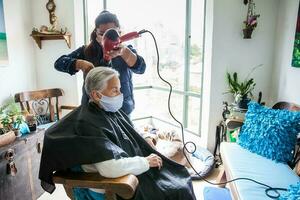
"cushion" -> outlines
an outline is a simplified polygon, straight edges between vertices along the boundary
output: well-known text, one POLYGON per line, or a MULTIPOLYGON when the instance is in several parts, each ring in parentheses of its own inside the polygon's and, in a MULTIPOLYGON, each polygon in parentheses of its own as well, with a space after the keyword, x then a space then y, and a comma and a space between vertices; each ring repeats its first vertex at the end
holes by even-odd
POLYGON ((298 183, 294 185, 290 185, 287 191, 288 192, 283 193, 280 197, 279 200, 296 200, 300 199, 300 182, 298 182, 298 183))
POLYGON ((261 105, 255 102, 250 102, 248 106, 248 110, 245 116, 245 122, 240 131, 238 144, 244 148, 252 152, 265 157, 276 161, 285 163, 293 159, 293 151, 296 143, 297 135, 300 130, 300 112, 284 110, 280 110, 268 108, 261 105))

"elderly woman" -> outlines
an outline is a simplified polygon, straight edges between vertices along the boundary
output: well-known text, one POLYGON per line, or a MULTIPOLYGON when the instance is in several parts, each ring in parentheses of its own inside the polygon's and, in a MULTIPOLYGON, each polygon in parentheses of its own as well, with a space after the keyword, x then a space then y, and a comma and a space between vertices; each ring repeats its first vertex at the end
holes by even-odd
MULTIPOLYGON (((120 92, 120 82, 118 76, 118 72, 110 68, 104 67, 97 67, 89 72, 85 81, 85 89, 90 98, 89 104, 82 105, 61 120, 46 131, 42 156, 39 176, 42 181, 42 187, 51 193, 54 189, 52 178, 53 171, 76 167, 87 172, 98 171, 103 177, 113 178, 122 176, 128 174, 133 174, 137 176, 139 183, 134 199, 141 200, 153 199, 162 200, 166 199, 191 200, 195 199, 190 177, 185 167, 178 164, 170 160, 162 155, 154 149, 136 132, 127 116, 123 111, 119 110, 122 106, 123 96, 120 92)), ((84 195, 81 199, 103 199, 102 191, 96 190, 86 192, 79 192, 77 196, 84 195)))

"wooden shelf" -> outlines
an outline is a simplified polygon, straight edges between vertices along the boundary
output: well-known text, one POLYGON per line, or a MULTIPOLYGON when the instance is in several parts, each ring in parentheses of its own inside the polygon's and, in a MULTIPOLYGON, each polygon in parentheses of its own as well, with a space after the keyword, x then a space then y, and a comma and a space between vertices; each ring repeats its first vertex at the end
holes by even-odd
POLYGON ((71 33, 59 34, 46 34, 38 33, 34 33, 30 35, 35 41, 40 49, 42 49, 42 46, 41 41, 44 40, 60 40, 62 39, 66 41, 68 47, 71 48, 71 33))

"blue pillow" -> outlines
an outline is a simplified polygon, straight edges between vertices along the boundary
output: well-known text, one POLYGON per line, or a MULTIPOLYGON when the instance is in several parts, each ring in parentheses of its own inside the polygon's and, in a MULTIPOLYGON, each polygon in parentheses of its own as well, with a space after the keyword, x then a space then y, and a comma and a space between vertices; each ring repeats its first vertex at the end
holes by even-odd
POLYGON ((294 185, 290 185, 287 191, 280 195, 279 200, 296 200, 300 199, 300 182, 298 182, 298 183, 294 185))
POLYGON ((300 112, 285 110, 278 110, 265 107, 255 102, 250 102, 248 105, 248 110, 245 117, 245 122, 240 131, 238 144, 244 148, 252 152, 265 157, 272 160, 285 163, 292 160, 293 156, 293 151, 295 147, 297 135, 300 130, 300 112))

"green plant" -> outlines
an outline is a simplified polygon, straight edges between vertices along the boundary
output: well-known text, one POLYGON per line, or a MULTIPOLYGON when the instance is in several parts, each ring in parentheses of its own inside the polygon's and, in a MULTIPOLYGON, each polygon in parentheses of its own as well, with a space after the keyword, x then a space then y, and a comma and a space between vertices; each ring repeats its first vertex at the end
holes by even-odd
POLYGON ((231 75, 228 71, 227 73, 226 76, 227 74, 228 89, 227 93, 231 93, 235 97, 235 101, 239 101, 242 98, 248 98, 250 94, 250 97, 254 97, 252 93, 256 84, 253 78, 249 78, 249 77, 253 71, 263 65, 259 65, 255 67, 254 67, 244 80, 243 81, 239 81, 237 72, 235 72, 232 74, 231 75))
POLYGON ((24 121, 23 118, 20 107, 14 102, 13 98, 10 98, 4 105, 0 106, 0 122, 1 132, 2 134, 14 129, 14 128, 18 129, 20 125, 24 121))
POLYGON ((2 116, 0 120, 0 124, 1 123, 3 127, 3 131, 5 132, 9 132, 7 131, 11 130, 12 126, 10 125, 12 125, 12 121, 10 117, 7 115, 3 116, 2 116))
POLYGON ((254 84, 254 79, 252 78, 248 80, 246 78, 245 80, 240 82, 238 79, 238 77, 237 72, 234 72, 231 76, 231 74, 227 72, 227 78, 229 89, 229 91, 227 92, 231 93, 235 96, 239 96, 244 97, 248 96, 249 93, 251 97, 253 95, 252 92, 256 84, 255 82, 254 84))
POLYGON ((19 129, 20 125, 24 122, 23 116, 22 115, 18 115, 17 117, 16 115, 16 118, 14 122, 14 128, 19 129))
POLYGON ((248 5, 248 9, 247 16, 246 20, 244 21, 245 29, 250 29, 254 30, 257 26, 257 18, 261 17, 260 16, 260 15, 255 13, 255 7, 256 7, 254 2, 252 1, 254 0, 250 0, 248 5))

